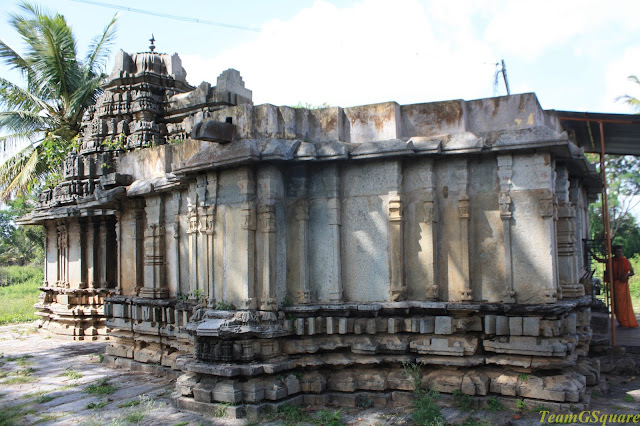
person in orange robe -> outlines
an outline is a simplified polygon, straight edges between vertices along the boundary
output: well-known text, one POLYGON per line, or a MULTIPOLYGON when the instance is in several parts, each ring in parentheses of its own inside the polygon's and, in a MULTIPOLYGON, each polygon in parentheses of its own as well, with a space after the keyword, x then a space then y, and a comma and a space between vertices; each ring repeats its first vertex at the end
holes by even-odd
MULTIPOLYGON (((638 327, 638 323, 633 310, 628 281, 630 276, 634 275, 634 271, 628 259, 623 254, 623 248, 619 244, 612 247, 615 256, 612 259, 614 290, 614 312, 620 326, 632 328, 638 327)), ((610 275, 607 270, 607 276, 612 276, 610 275)))

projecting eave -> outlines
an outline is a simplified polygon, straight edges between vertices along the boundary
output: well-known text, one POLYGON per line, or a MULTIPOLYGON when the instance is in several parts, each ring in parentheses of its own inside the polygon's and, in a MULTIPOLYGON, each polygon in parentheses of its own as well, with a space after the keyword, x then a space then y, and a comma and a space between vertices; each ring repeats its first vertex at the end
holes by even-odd
POLYGON ((559 120, 562 127, 578 145, 583 148, 585 153, 601 153, 601 139, 600 124, 601 122, 604 136, 605 154, 640 156, 640 115, 632 114, 620 114, 598 113, 567 111, 548 110, 546 112, 553 115, 559 120))

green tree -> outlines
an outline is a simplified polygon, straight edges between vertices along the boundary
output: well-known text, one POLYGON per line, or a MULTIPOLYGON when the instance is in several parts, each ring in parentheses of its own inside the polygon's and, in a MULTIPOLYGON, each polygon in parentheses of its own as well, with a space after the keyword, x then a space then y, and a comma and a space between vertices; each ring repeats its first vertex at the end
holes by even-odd
MULTIPOLYGON (((607 177, 607 184, 610 230, 613 244, 620 244, 624 246, 626 256, 630 257, 635 253, 640 253, 640 228, 635 218, 631 215, 631 211, 640 204, 640 159, 634 156, 623 156, 605 155, 605 166, 607 177)), ((602 195, 597 202, 590 205, 590 228, 593 239, 604 241, 602 206, 602 195)), ((597 155, 590 159, 595 162, 597 155)))
POLYGON ((22 14, 10 14, 9 24, 20 35, 26 49, 22 55, 0 39, 0 58, 12 69, 19 71, 25 83, 24 87, 0 77, 0 144, 10 140, 27 141, 26 146, 0 166, 0 201, 5 201, 13 196, 26 193, 44 182, 52 184, 58 179, 62 161, 73 148, 75 139, 79 133, 81 120, 86 108, 94 104, 101 91, 100 86, 106 76, 103 72, 115 34, 116 16, 111 20, 102 33, 93 40, 85 58, 78 59, 76 41, 71 29, 62 15, 42 10, 38 6, 25 2, 20 5, 22 14))
POLYGON ((33 264, 42 262, 44 254, 43 246, 44 244, 44 233, 42 227, 38 226, 18 227, 15 223, 15 219, 29 212, 31 209, 25 197, 17 197, 13 200, 7 201, 6 208, 0 210, 0 266, 33 264))

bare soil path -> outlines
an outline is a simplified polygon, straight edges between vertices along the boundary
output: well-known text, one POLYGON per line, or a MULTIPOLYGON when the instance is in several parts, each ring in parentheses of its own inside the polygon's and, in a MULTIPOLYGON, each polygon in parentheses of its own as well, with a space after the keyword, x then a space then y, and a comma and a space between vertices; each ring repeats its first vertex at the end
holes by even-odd
MULTIPOLYGON (((206 417, 198 414, 180 411, 172 404, 170 396, 174 388, 174 381, 167 377, 115 368, 105 363, 102 355, 107 342, 75 342, 48 337, 31 324, 21 324, 0 327, 0 426, 41 424, 46 425, 232 425, 255 424, 263 425, 290 424, 311 424, 323 424, 317 417, 308 417, 321 410, 328 414, 339 410, 339 417, 345 425, 412 425, 409 406, 364 409, 327 407, 311 407, 302 411, 302 416, 280 414, 245 420, 206 417)), ((602 377, 600 386, 593 388, 590 411, 599 415, 640 414, 640 356, 619 352, 601 356, 603 370, 610 372, 602 377)), ((485 425, 529 425, 540 424, 541 414, 532 412, 492 411, 477 410, 466 408, 443 408, 442 412, 448 424, 485 425)))

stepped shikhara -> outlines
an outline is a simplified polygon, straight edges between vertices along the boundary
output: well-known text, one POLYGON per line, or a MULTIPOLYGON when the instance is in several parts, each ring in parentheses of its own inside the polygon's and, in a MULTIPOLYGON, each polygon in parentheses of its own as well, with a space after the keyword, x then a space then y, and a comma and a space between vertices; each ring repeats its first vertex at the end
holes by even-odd
POLYGON ((189 86, 179 57, 150 52, 131 55, 121 51, 103 94, 84 118, 81 147, 64 162, 64 182, 40 194, 38 208, 22 222, 45 225, 46 233, 46 266, 39 312, 51 332, 85 340, 109 335, 108 353, 119 365, 158 364, 180 372, 174 397, 181 407, 207 411, 221 405, 236 417, 284 403, 384 404, 407 399, 414 386, 403 370, 403 363, 423 363, 424 383, 448 395, 457 391, 483 399, 493 396, 513 405, 516 398, 546 406, 588 404, 588 385, 596 382, 599 368, 584 361, 591 335, 589 302, 580 279, 590 274, 582 242, 588 235, 587 207, 601 187, 599 176, 552 111, 543 111, 533 93, 481 100, 401 105, 392 102, 347 108, 307 109, 254 104, 237 70, 225 70, 214 85, 189 86))

